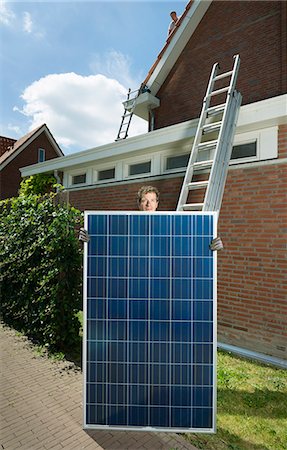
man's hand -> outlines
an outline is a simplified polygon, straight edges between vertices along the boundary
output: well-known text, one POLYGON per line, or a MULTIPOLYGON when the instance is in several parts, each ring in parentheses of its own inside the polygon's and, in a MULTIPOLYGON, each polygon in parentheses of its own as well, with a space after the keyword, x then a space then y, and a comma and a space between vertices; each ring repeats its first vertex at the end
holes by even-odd
POLYGON ((83 242, 89 242, 90 238, 88 234, 87 230, 83 229, 85 228, 80 228, 79 233, 79 240, 83 242))
POLYGON ((212 251, 219 251, 223 249, 224 248, 223 243, 220 237, 217 237, 213 239, 210 244, 209 247, 212 251))

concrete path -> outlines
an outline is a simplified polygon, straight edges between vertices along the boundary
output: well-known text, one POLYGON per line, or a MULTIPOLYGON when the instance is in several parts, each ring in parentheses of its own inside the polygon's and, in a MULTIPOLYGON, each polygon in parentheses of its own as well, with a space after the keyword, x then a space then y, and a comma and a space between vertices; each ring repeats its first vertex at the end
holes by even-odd
POLYGON ((62 449, 73 450, 87 449, 108 450, 120 449, 125 450, 138 450, 142 449, 159 450, 197 450, 191 445, 181 436, 174 433, 118 432, 94 431, 88 433, 82 429, 82 373, 74 364, 66 361, 56 362, 36 354, 35 350, 29 341, 24 337, 18 335, 14 330, 0 324, 1 357, 0 388, 0 450, 14 450, 18 449, 27 450, 58 450, 62 449))

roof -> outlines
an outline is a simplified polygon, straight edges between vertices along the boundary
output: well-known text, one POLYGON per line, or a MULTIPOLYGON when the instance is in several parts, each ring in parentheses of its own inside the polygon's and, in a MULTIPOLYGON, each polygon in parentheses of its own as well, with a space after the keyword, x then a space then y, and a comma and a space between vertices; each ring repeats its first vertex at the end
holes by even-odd
POLYGON ((7 145, 6 150, 1 154, 0 159, 0 167, 1 169, 5 166, 10 163, 11 160, 15 157, 35 139, 42 133, 46 133, 47 136, 54 148, 56 152, 60 156, 65 156, 57 143, 54 138, 46 124, 42 124, 22 137, 17 141, 13 139, 9 138, 3 138, 11 141, 12 145, 7 145))
POLYGON ((191 7, 194 2, 194 0, 190 0, 186 6, 185 9, 184 13, 179 17, 177 22, 176 22, 175 26, 172 31, 169 35, 164 46, 158 55, 156 60, 150 69, 147 76, 143 82, 142 85, 147 85, 148 82, 151 76, 159 62, 162 59, 165 52, 170 43, 173 38, 179 27, 182 23, 187 14, 191 7))
POLYGON ((14 147, 13 146, 16 141, 17 140, 12 138, 1 136, 0 137, 0 156, 2 156, 10 147, 14 147))
MULTIPOLYGON (((152 96, 155 96, 166 79, 169 73, 200 22, 204 16, 210 5, 213 0, 190 0, 187 4, 183 13, 176 24, 176 26, 168 37, 164 46, 158 55, 156 60, 150 69, 146 77, 141 86, 146 86, 149 90, 152 96)), ((137 114, 136 109, 134 114, 137 114)))

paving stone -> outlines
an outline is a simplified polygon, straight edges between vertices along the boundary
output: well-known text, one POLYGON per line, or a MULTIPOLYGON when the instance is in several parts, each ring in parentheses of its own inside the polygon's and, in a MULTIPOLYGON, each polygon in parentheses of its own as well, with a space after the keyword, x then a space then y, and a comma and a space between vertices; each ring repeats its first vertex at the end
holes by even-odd
POLYGON ((12 329, 0 323, 1 366, 0 401, 1 408, 0 413, 1 435, 0 450, 73 450, 85 449, 90 450, 172 450, 197 450, 182 437, 173 433, 152 433, 125 431, 83 430, 82 425, 83 410, 82 385, 82 374, 80 369, 68 362, 55 362, 36 354, 32 346, 26 338, 19 335, 12 329))

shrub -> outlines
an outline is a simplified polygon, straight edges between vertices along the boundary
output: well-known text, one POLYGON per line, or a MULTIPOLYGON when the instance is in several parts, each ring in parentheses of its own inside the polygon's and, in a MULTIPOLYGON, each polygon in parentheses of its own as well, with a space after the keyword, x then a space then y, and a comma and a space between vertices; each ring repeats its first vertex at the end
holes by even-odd
POLYGON ((69 205, 58 203, 58 195, 50 192, 44 195, 30 193, 25 195, 21 189, 19 197, 10 199, 0 202, 0 243, 2 314, 4 321, 45 345, 54 351, 64 350, 73 348, 79 338, 79 332, 80 324, 76 314, 81 308, 81 274, 82 254, 75 230, 82 221, 82 213, 69 205))

